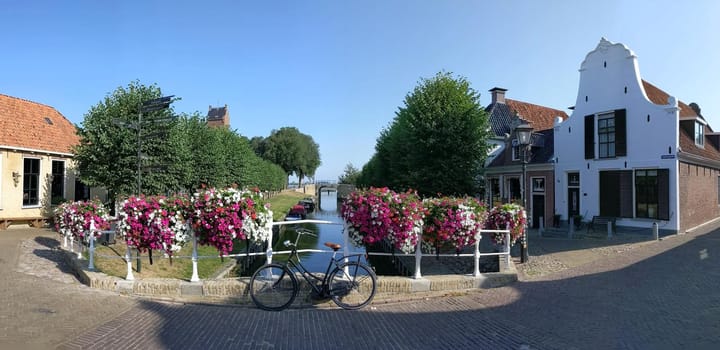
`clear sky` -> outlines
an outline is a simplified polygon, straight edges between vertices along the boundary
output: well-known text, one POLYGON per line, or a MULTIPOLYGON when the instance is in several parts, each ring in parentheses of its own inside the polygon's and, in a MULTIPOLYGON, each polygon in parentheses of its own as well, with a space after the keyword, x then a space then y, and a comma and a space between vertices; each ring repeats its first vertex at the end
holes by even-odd
POLYGON ((643 78, 685 102, 697 102, 714 130, 720 130, 720 1, 392 1, 152 1, 46 1, 0 0, 0 93, 51 105, 73 122, 81 125, 85 113, 113 90, 132 81, 158 85, 165 94, 183 98, 174 104, 175 112, 207 112, 208 106, 228 105, 233 129, 247 137, 270 135, 271 130, 293 125, 319 143, 322 163, 316 174, 316 180, 336 180, 348 162, 359 168, 371 158, 379 132, 391 122, 403 100, 422 77, 430 77, 442 70, 466 77, 480 94, 483 107, 490 102, 488 90, 496 86, 508 89, 506 97, 565 110, 575 103, 579 75, 578 69, 586 54, 596 47, 601 37, 625 44, 636 53, 643 78))

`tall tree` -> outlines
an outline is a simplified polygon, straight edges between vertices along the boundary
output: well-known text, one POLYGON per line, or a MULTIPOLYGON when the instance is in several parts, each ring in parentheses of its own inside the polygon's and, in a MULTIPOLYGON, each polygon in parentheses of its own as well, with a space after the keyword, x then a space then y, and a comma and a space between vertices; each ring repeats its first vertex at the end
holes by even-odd
POLYGON ((479 103, 479 94, 471 88, 469 82, 463 77, 454 78, 450 73, 441 72, 429 79, 422 79, 412 92, 406 96, 403 107, 399 108, 393 121, 381 134, 376 145, 376 153, 373 157, 374 164, 364 167, 363 172, 372 170, 375 174, 365 174, 361 176, 362 181, 372 180, 371 185, 388 185, 400 189, 413 188, 423 195, 448 194, 474 194, 479 190, 478 176, 487 153, 488 118, 486 113, 479 103))
POLYGON ((170 171, 156 171, 161 167, 165 168, 175 160, 172 144, 168 141, 170 132, 173 127, 171 108, 162 110, 143 113, 140 123, 140 107, 142 102, 163 96, 160 88, 154 85, 146 86, 135 81, 124 87, 119 87, 87 112, 78 131, 80 142, 74 150, 81 179, 90 186, 101 186, 108 190, 109 197, 113 199, 119 194, 125 195, 137 192, 138 162, 141 166, 141 184, 143 193, 161 193, 179 185, 170 171), (138 158, 138 146, 141 151, 138 158))
POLYGON ((263 158, 268 160, 280 166, 285 172, 287 176, 294 174, 298 177, 301 186, 304 177, 313 175, 321 163, 319 152, 319 146, 314 141, 311 136, 303 134, 295 127, 284 127, 278 130, 273 130, 270 135, 262 142, 263 146, 263 158))
POLYGON ((349 163, 345 166, 344 173, 338 178, 338 182, 344 184, 351 184, 356 185, 358 184, 358 180, 360 176, 360 170, 355 167, 352 163, 349 163))

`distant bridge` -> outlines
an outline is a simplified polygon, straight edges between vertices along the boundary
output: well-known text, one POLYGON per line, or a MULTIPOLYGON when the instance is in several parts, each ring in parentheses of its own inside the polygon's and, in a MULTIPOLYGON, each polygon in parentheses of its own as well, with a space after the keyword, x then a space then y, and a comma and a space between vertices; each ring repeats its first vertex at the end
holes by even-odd
POLYGON ((316 196, 318 200, 318 205, 320 208, 321 194, 324 192, 337 192, 337 200, 339 201, 343 200, 348 197, 349 194, 355 190, 355 185, 347 184, 327 183, 329 182, 317 183, 316 181, 316 196))

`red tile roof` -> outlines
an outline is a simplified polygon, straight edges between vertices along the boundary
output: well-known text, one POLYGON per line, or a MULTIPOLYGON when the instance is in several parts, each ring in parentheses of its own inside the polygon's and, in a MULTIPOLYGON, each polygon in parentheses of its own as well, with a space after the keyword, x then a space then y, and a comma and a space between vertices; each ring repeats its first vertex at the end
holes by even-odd
MULTIPOLYGON (((662 105, 668 105, 668 100, 669 94, 648 82, 642 79, 643 86, 645 90, 646 94, 650 101, 655 104, 662 105)), ((678 99, 678 105, 680 109, 680 117, 693 117, 697 116, 693 109, 683 102, 678 99)))
MULTIPOLYGON (((705 138, 704 147, 700 147, 695 144, 694 135, 689 133, 683 128, 678 125, 679 129, 679 137, 680 151, 712 160, 720 161, 720 151, 714 145, 715 143, 710 140, 707 134, 713 131, 709 125, 704 126, 704 130, 705 138)), ((648 82, 644 80, 642 81, 646 94, 651 102, 660 105, 667 105, 669 94, 648 82)), ((703 116, 698 116, 694 110, 682 101, 678 100, 679 114, 680 117, 698 117, 704 120, 703 116)))
POLYGON ((72 153, 71 147, 79 143, 79 138, 76 133, 76 129, 73 124, 54 108, 46 105, 6 95, 0 94, 0 146, 5 146, 37 150, 58 153, 72 153))
POLYGON ((509 99, 506 98, 505 101, 508 106, 523 119, 531 123, 531 124, 535 131, 550 129, 554 126, 555 117, 561 116, 564 121, 568 118, 568 115, 563 111, 530 103, 509 99))

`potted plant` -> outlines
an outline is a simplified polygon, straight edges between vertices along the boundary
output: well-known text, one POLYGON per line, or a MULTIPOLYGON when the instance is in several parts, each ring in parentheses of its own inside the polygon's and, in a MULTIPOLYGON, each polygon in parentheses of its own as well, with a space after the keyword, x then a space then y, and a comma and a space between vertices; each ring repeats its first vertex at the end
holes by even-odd
POLYGON ((575 214, 577 215, 573 215, 573 222, 576 228, 581 228, 583 220, 583 216, 579 214, 575 214))

